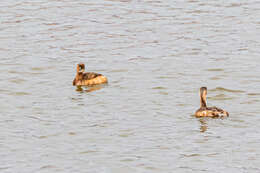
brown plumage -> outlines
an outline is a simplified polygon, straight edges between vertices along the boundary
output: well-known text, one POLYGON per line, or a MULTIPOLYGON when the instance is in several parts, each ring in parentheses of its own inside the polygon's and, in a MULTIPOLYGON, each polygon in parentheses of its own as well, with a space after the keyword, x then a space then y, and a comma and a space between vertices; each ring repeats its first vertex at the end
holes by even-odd
POLYGON ((96 73, 92 72, 85 72, 85 65, 83 64, 78 64, 77 67, 77 71, 75 79, 73 81, 73 85, 76 86, 90 86, 100 84, 107 83, 107 78, 101 74, 96 73))
POLYGON ((206 102, 207 88, 205 87, 201 87, 200 90, 200 108, 195 112, 195 116, 198 117, 225 117, 229 116, 229 113, 219 108, 215 107, 207 107, 206 102))

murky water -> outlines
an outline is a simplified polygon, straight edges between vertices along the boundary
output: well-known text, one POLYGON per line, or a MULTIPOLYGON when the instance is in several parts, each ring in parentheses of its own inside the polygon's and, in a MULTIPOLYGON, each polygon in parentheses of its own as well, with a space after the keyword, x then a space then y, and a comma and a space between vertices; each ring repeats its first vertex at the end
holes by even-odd
POLYGON ((260 172, 260 81, 259 77, 260 71, 260 2, 255 0, 243 1, 214 1, 192 0, 188 1, 152 0, 96 0, 90 1, 68 0, 35 0, 27 1, 5 0, 0 2, 0 111, 0 173, 73 172, 91 173, 176 172, 260 172), (88 70, 101 73, 108 77, 110 84, 96 87, 94 92, 78 91, 71 85, 78 62, 84 62, 88 70), (198 119, 191 116, 199 106, 198 90, 202 86, 208 86, 208 104, 218 106, 230 112, 230 117, 226 119, 198 119))

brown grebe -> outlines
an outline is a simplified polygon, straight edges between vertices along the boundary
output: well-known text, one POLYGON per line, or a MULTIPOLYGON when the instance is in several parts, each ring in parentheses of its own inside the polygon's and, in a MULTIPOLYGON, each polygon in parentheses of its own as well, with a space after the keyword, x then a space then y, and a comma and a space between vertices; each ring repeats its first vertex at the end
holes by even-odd
POLYGON ((207 107, 206 102, 207 88, 205 87, 201 87, 200 90, 200 108, 195 112, 195 116, 198 117, 225 117, 229 116, 229 113, 226 111, 216 107, 207 107))
POLYGON ((77 71, 75 79, 73 81, 73 85, 76 86, 90 86, 100 84, 107 83, 107 78, 101 74, 96 73, 92 72, 85 72, 85 65, 81 63, 77 65, 77 71))

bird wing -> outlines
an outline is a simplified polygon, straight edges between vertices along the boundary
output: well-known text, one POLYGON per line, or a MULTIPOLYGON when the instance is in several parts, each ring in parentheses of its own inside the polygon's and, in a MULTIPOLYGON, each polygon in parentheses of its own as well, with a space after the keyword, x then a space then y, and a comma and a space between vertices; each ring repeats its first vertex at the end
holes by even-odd
POLYGON ((84 73, 83 76, 83 80, 90 80, 95 78, 99 76, 100 76, 102 75, 97 73, 91 72, 86 72, 88 73, 84 73))
POLYGON ((215 107, 209 107, 207 108, 210 113, 211 113, 213 117, 216 116, 216 117, 221 116, 229 116, 228 112, 227 112, 222 109, 215 107))

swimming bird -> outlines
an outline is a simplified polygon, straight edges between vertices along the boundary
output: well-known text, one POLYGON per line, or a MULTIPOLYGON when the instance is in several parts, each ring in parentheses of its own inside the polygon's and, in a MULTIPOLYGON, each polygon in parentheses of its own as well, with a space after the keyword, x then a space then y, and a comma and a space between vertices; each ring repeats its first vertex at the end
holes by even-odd
POLYGON ((198 117, 228 117, 229 115, 230 114, 226 111, 216 107, 207 107, 206 102, 207 88, 205 87, 201 87, 200 90, 200 108, 195 112, 195 116, 198 117))
POLYGON ((76 86, 90 86, 100 84, 107 83, 107 78, 101 74, 96 73, 92 72, 85 72, 85 65, 82 63, 78 64, 77 65, 77 71, 75 79, 73 81, 73 85, 76 86))

